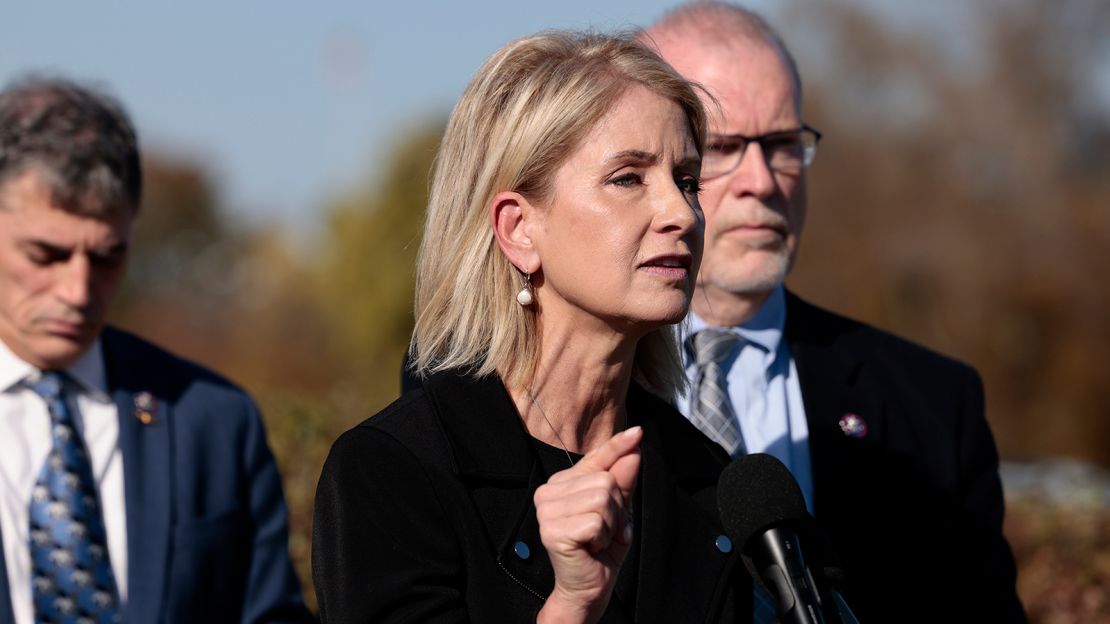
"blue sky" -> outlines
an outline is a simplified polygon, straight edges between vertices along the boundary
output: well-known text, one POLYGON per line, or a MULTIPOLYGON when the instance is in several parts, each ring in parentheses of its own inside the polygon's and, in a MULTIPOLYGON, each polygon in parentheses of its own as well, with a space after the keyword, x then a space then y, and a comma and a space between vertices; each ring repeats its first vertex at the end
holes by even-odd
POLYGON ((565 0, 531 4, 498 0, 471 2, 434 2, 423 0, 392 2, 347 1, 330 3, 194 1, 170 4, 107 0, 103 2, 6 2, 0 10, 0 82, 32 70, 100 82, 123 101, 135 120, 145 148, 184 154, 202 163, 214 175, 225 203, 233 214, 251 220, 312 220, 330 196, 366 184, 405 128, 446 113, 484 58, 506 41, 547 27, 608 29, 649 23, 671 4, 664 0, 565 0))
MULTIPOLYGON (((565 0, 530 3, 503 0, 378 2, 345 0, 331 3, 194 1, 174 4, 107 0, 100 2, 7 2, 0 10, 0 83, 32 70, 98 82, 120 97, 133 116, 146 149, 184 155, 203 164, 214 177, 224 203, 234 216, 255 222, 273 220, 309 225, 331 196, 370 184, 396 139, 412 126, 447 112, 483 59, 507 40, 546 28, 593 28, 605 30, 648 24, 673 4, 672 0, 565 0)), ((776 21, 782 2, 750 1, 749 5, 776 21)), ((897 2, 903 9, 916 3, 897 2)))

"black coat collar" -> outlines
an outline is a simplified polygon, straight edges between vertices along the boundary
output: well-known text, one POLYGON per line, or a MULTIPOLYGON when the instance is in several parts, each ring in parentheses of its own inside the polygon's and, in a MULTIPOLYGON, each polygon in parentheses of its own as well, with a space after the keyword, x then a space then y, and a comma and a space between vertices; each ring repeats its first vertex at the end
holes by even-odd
MULTIPOLYGON (((461 477, 510 481, 527 481, 533 471, 535 458, 530 438, 508 393, 497 376, 487 376, 476 379, 457 374, 441 373, 426 379, 424 386, 437 412, 453 450, 455 467, 461 477)), ((657 447, 661 459, 666 462, 669 475, 680 482, 714 483, 728 460, 716 445, 696 432, 673 408, 635 383, 630 384, 628 398, 629 425, 642 425, 645 430, 644 445, 657 447)))
MULTIPOLYGON (((627 400, 630 424, 644 426, 639 494, 642 506, 638 535, 641 545, 635 607, 625 606, 617 621, 716 621, 729 589, 738 585, 733 577, 739 558, 738 549, 722 554, 716 541, 723 534, 716 509, 716 482, 729 457, 696 429, 671 406, 632 383, 627 400)), ((453 373, 440 373, 429 377, 423 384, 451 448, 453 466, 462 481, 467 484, 487 530, 501 568, 540 599, 550 593, 554 582, 549 560, 542 547, 531 493, 545 481, 533 444, 506 389, 496 375, 476 379, 453 373), (518 541, 528 545, 531 555, 524 560, 515 553, 518 541)), ((748 605, 748 596, 742 591, 734 599, 741 605, 748 605)))
POLYGON ((464 375, 447 372, 433 375, 424 382, 424 387, 438 415, 453 452, 455 467, 461 478, 513 482, 526 482, 533 470, 534 459, 528 434, 510 397, 499 377, 491 375, 475 379, 464 375))

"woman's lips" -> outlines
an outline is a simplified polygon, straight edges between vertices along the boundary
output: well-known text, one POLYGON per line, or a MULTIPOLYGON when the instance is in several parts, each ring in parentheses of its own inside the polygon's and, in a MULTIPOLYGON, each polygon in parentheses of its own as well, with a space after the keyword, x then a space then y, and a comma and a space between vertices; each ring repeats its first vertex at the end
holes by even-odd
POLYGON ((674 255, 667 255, 657 256, 641 264, 639 268, 653 274, 658 275, 673 280, 684 280, 688 278, 692 261, 691 255, 685 254, 676 254, 674 255))

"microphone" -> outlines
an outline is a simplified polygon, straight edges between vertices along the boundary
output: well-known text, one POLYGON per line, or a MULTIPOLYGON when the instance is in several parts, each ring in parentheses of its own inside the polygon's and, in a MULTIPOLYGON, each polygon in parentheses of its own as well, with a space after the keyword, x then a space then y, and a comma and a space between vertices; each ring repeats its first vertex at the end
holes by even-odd
POLYGON ((783 464, 771 455, 759 453, 742 456, 734 460, 721 474, 718 485, 718 508, 726 531, 734 542, 741 545, 742 559, 750 574, 776 599, 778 616, 782 624, 825 624, 826 620, 822 605, 821 593, 803 555, 801 535, 805 535, 813 521, 807 512, 803 495, 794 478, 783 464))

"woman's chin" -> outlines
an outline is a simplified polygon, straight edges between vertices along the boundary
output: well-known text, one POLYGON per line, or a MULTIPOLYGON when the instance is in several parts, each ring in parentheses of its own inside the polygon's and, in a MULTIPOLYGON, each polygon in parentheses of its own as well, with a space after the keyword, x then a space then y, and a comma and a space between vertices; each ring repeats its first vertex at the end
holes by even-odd
POLYGON ((683 320, 688 313, 688 309, 689 299, 684 299, 679 305, 668 305, 664 306, 660 305, 654 306, 652 310, 646 311, 641 317, 637 318, 634 322, 647 328, 648 331, 664 326, 677 324, 683 320))

